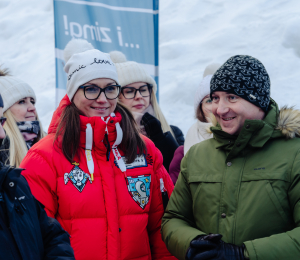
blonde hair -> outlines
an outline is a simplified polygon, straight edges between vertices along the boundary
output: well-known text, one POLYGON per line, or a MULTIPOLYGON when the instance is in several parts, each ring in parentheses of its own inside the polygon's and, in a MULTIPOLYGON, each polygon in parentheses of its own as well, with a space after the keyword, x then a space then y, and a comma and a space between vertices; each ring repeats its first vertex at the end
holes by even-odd
MULTIPOLYGON (((9 138, 10 142, 9 151, 9 161, 11 166, 19 167, 20 164, 23 159, 24 158, 28 151, 25 140, 24 139, 16 123, 16 120, 13 115, 9 108, 8 110, 4 112, 3 116, 7 118, 7 119, 3 127, 6 132, 6 134, 9 138)), ((40 125, 40 131, 38 134, 36 142, 37 141, 38 141, 44 137, 47 135, 46 134, 43 130, 41 122, 38 117, 38 114, 36 120, 38 120, 40 125)))
POLYGON ((176 141, 177 141, 175 136, 171 128, 162 112, 157 101, 156 96, 154 92, 154 90, 152 87, 150 103, 153 107, 156 118, 161 122, 162 129, 164 133, 169 131, 172 134, 176 141))

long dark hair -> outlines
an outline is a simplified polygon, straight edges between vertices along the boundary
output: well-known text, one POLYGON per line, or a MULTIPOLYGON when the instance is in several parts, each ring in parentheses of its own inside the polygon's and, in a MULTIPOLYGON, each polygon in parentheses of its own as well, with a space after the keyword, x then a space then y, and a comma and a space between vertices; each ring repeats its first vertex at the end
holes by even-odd
MULTIPOLYGON (((55 137, 54 142, 59 142, 61 146, 59 146, 67 160, 72 163, 75 156, 78 152, 80 136, 80 111, 73 103, 64 109, 60 117, 58 126, 55 137)), ((125 158, 127 163, 131 163, 135 160, 136 156, 147 152, 146 145, 143 140, 139 133, 138 128, 134 119, 131 113, 128 108, 118 102, 115 111, 120 113, 122 117, 120 124, 123 131, 123 138, 121 143, 120 148, 124 153, 125 158)))

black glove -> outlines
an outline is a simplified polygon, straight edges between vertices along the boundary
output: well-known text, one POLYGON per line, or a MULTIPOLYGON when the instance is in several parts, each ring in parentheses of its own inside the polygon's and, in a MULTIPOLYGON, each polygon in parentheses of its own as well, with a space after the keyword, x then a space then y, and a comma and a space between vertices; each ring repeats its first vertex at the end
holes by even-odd
POLYGON ((158 119, 151 115, 148 112, 144 114, 141 120, 141 124, 144 125, 146 133, 147 133, 148 137, 152 140, 152 139, 156 139, 163 138, 163 131, 161 126, 161 122, 158 119))
POLYGON ((186 260, 207 260, 211 259, 218 260, 245 260, 244 253, 245 246, 237 246, 233 244, 223 242, 221 239, 223 235, 217 234, 209 234, 211 235, 197 237, 197 238, 191 241, 190 246, 187 251, 186 260))

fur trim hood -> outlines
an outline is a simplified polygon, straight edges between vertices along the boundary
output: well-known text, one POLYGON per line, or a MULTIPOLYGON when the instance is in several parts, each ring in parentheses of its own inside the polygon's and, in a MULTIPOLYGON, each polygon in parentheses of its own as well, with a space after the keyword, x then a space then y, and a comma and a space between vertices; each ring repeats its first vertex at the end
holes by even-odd
POLYGON ((281 132, 286 138, 291 139, 300 136, 300 110, 296 109, 293 108, 295 107, 289 107, 285 106, 281 108, 278 119, 278 123, 276 129, 280 130, 281 132))

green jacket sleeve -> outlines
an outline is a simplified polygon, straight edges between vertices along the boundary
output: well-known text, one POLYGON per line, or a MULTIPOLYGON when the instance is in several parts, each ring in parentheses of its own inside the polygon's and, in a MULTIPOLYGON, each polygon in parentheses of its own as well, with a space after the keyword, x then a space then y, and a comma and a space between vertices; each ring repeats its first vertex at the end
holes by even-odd
POLYGON ((271 237, 267 237, 245 242, 244 243, 248 251, 250 260, 274 260, 278 259, 285 260, 296 260, 300 259, 300 157, 299 150, 294 161, 294 164, 291 170, 291 177, 290 175, 291 184, 289 188, 288 195, 291 209, 293 213, 293 219, 295 224, 295 228, 287 232, 270 236, 271 237))
POLYGON ((192 207, 193 203, 192 198, 187 180, 187 171, 188 160, 186 155, 182 160, 181 167, 181 172, 177 181, 175 187, 171 196, 165 213, 162 220, 162 238, 171 254, 178 258, 184 260, 186 253, 191 241, 196 237, 205 234, 199 230, 195 227, 192 207))

